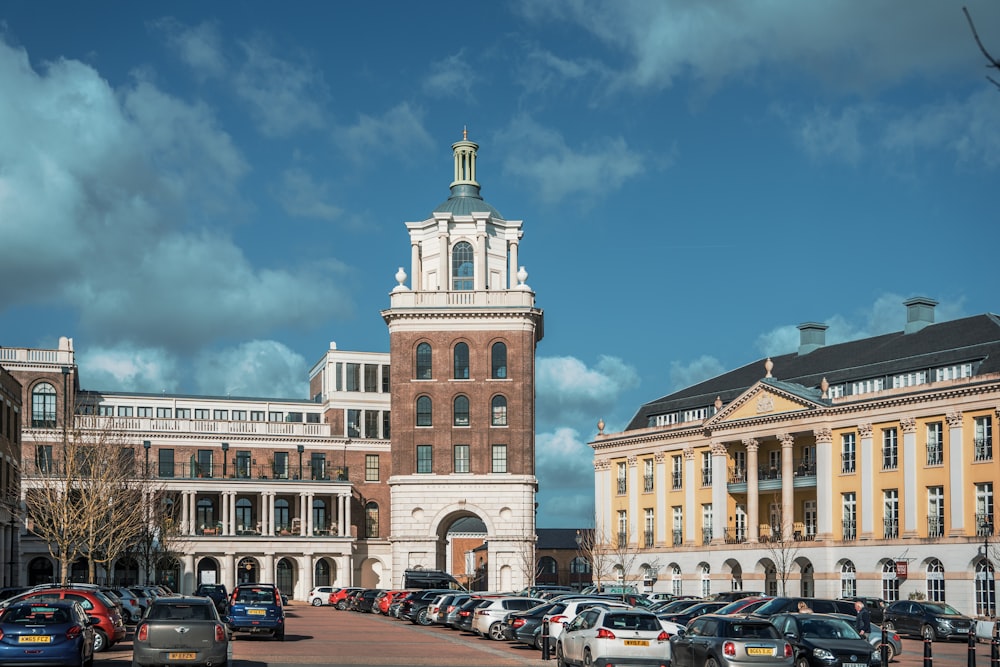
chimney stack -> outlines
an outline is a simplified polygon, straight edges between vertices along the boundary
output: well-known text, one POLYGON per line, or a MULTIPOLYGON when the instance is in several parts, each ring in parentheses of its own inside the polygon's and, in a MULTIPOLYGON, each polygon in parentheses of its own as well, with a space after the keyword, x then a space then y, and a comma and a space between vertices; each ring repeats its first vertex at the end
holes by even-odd
POLYGON ((800 333, 800 343, 797 354, 800 356, 805 355, 817 349, 825 346, 825 332, 829 327, 824 324, 812 322, 809 322, 798 325, 800 333))
POLYGON ((935 320, 935 307, 939 302, 927 297, 915 297, 903 302, 907 310, 907 319, 904 333, 907 334, 918 332, 927 326, 933 324, 935 320))

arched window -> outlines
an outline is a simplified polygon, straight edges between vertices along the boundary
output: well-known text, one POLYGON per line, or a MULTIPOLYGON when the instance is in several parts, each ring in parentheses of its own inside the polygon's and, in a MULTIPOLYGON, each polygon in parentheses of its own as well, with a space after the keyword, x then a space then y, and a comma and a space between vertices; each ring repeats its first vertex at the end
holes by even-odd
POLYGON ((416 426, 432 426, 432 405, 431 398, 427 396, 421 396, 417 398, 416 407, 416 426))
POLYGON ((455 345, 454 352, 454 379, 469 379, 469 348, 466 343, 460 342, 455 345))
POLYGON ((453 422, 454 426, 469 426, 470 422, 469 413, 469 398, 463 395, 459 395, 454 400, 454 418, 453 422))
POLYGON ((899 581, 896 575, 895 562, 891 560, 888 560, 883 563, 882 570, 882 597, 887 603, 894 602, 899 600, 899 581))
POLYGON ((432 379, 432 349, 429 343, 424 342, 417 345, 416 356, 416 373, 415 378, 421 380, 432 379))
POLYGON ((491 378, 496 379, 503 379, 507 378, 507 346, 502 342, 493 343, 491 350, 491 378))
POLYGON ((203 498, 197 501, 196 510, 196 524, 200 535, 203 530, 215 530, 216 526, 216 521, 214 513, 214 504, 211 499, 203 498))
POLYGON ((373 501, 365 504, 365 538, 377 538, 379 535, 379 509, 378 504, 373 501))
POLYGON ((538 564, 538 573, 544 575, 556 575, 558 570, 558 565, 556 560, 549 556, 540 557, 538 564))
POLYGON ((325 500, 318 499, 314 499, 312 511, 313 517, 313 529, 314 533, 323 534, 327 534, 329 529, 327 511, 327 504, 325 500))
POLYGON ((682 585, 682 575, 680 567, 677 565, 671 565, 671 593, 676 596, 682 595, 683 586, 682 585))
POLYGON ((289 502, 285 499, 279 498, 274 501, 274 526, 277 531, 289 531, 291 527, 290 516, 290 509, 289 502))
POLYGON ((856 578, 856 568, 852 561, 845 561, 841 567, 840 579, 841 585, 841 598, 855 597, 857 595, 856 578))
POLYGON ((995 572, 991 563, 985 559, 981 559, 976 563, 975 584, 976 612, 977 616, 986 616, 991 617, 995 615, 996 610, 995 572))
POLYGON ((945 584, 944 569, 942 564, 938 559, 934 559, 929 562, 927 569, 927 600, 933 602, 945 602, 945 584))
POLYGON ((54 428, 56 425, 56 393, 54 388, 51 384, 43 382, 35 386, 32 392, 32 427, 39 428, 54 428))
POLYGON ((701 595, 706 598, 711 595, 710 567, 707 563, 702 565, 701 576, 701 595))
POLYGON ((501 395, 493 396, 491 403, 491 426, 507 426, 507 401, 505 397, 501 395))
POLYGON ((236 523, 238 534, 247 534, 255 530, 255 526, 253 518, 253 509, 252 502, 247 498, 241 498, 236 501, 235 509, 236 513, 236 523))
POLYGON ((452 250, 452 289, 458 291, 466 291, 474 289, 473 277, 474 277, 474 257, 472 245, 465 241, 455 244, 452 250))
POLYGON ((577 556, 570 562, 570 570, 572 574, 589 574, 591 571, 590 563, 588 559, 582 556, 577 556))

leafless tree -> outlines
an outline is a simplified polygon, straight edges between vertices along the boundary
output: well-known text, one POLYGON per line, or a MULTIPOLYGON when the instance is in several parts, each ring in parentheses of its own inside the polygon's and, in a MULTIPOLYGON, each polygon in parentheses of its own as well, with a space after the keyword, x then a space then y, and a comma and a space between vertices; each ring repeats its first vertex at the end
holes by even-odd
POLYGON ((152 583, 160 564, 164 561, 179 557, 183 552, 186 543, 179 530, 180 526, 178 518, 179 504, 166 490, 153 488, 146 492, 141 510, 145 517, 142 528, 128 548, 126 553, 132 556, 140 565, 146 576, 146 584, 152 583))
MULTIPOLYGON (((967 8, 963 6, 963 11, 966 17, 977 45, 987 61, 987 68, 1000 70, 1000 61, 988 51, 982 42, 979 36, 975 25, 970 13, 967 8)), ((987 79, 1000 89, 1000 81, 988 75, 987 79)))
MULTIPOLYGON (((615 538, 609 545, 612 570, 617 572, 619 583, 625 586, 629 580, 636 560, 639 554, 638 546, 633 544, 630 540, 630 533, 617 533, 615 538)), ((623 599, 626 593, 623 587, 622 593, 623 599)))
POLYGON ((600 527, 593 529, 582 529, 579 547, 580 555, 587 561, 590 566, 593 583, 599 586, 609 573, 611 562, 609 543, 600 527))
POLYGON ((787 595, 787 583, 800 551, 800 545, 793 534, 789 534, 784 528, 786 526, 785 515, 786 508, 781 503, 775 503, 771 506, 777 508, 779 520, 777 530, 773 530, 770 539, 764 545, 775 566, 776 576, 780 584, 780 595, 787 595))

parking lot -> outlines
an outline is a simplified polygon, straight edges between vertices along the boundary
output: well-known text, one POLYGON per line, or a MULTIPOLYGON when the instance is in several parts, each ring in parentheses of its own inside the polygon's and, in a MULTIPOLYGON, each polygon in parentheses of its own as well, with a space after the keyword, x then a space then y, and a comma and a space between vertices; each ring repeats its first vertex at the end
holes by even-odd
MULTIPOLYGON (((287 634, 284 643, 264 638, 241 638, 232 643, 232 667, 283 667, 287 665, 348 665, 481 667, 485 665, 503 667, 555 665, 555 661, 542 662, 540 652, 516 643, 492 641, 438 626, 424 627, 374 614, 335 610, 330 607, 312 607, 301 602, 290 605, 287 614, 287 634)), ((967 644, 960 642, 937 642, 933 644, 934 667, 966 667, 968 654, 967 644)), ((130 640, 96 656, 95 664, 105 667, 128 667, 131 663, 130 640)), ((921 667, 923 663, 923 644, 920 640, 904 639, 904 654, 891 663, 893 667, 921 667)), ((976 648, 976 667, 990 667, 990 644, 980 642, 976 648)))

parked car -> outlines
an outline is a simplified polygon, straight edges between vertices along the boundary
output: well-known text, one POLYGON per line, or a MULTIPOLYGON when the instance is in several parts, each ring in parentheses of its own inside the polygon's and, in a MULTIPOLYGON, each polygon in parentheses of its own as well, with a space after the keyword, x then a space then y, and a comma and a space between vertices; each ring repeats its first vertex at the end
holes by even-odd
POLYGON ((472 629, 480 635, 497 641, 505 639, 504 624, 507 616, 514 611, 524 611, 543 603, 539 598, 515 596, 504 596, 492 600, 487 604, 477 607, 473 618, 472 629))
POLYGON ((548 628, 550 640, 550 646, 555 646, 565 627, 575 619, 577 615, 583 611, 594 607, 607 608, 629 608, 624 603, 603 597, 582 597, 571 599, 563 603, 562 608, 556 608, 543 618, 543 623, 548 623, 548 628))
POLYGON ((428 616, 428 608, 431 602, 440 595, 448 590, 436 589, 427 589, 415 591, 406 596, 401 604, 400 611, 400 618, 408 620, 415 624, 426 625, 431 625, 428 616))
POLYGON ((95 588, 70 588, 56 587, 29 591, 0 603, 0 607, 6 607, 19 601, 36 602, 50 602, 58 600, 74 601, 79 603, 88 617, 95 619, 94 628, 94 652, 99 653, 125 639, 126 627, 115 603, 103 593, 95 588))
POLYGON ((311 606, 322 606, 330 603, 330 595, 338 588, 331 586, 318 586, 311 589, 307 596, 307 600, 311 606))
POLYGON ((354 597, 351 609, 358 612, 371 613, 376 596, 381 592, 381 589, 365 589, 359 593, 354 597))
POLYGON ((431 624, 443 624, 444 618, 450 610, 456 606, 456 601, 462 602, 470 596, 463 593, 443 593, 433 600, 428 608, 428 619, 431 624))
POLYGON ((813 613, 829 613, 855 615, 854 603, 846 600, 837 600, 817 598, 791 597, 775 597, 757 608, 753 613, 758 616, 767 617, 781 613, 792 613, 797 612, 799 603, 804 602, 813 613))
POLYGON ((73 601, 51 600, 52 601, 20 602, 8 606, 0 616, 0 664, 7 665, 63 665, 67 667, 91 667, 93 663, 95 640, 94 620, 88 617, 79 603, 73 601))
POLYGON ((220 615, 225 615, 228 605, 228 593, 224 584, 200 584, 197 588, 194 594, 195 596, 204 597, 211 599, 220 615))
POLYGON ((627 664, 643 664, 666 667, 670 662, 668 636, 653 613, 642 610, 614 608, 593 607, 585 610, 566 626, 556 645, 556 654, 559 667, 570 665, 592 665, 617 664, 621 661, 627 664))
POLYGON ((718 602, 718 601, 731 602, 746 598, 756 598, 765 597, 763 593, 755 591, 732 590, 717 593, 712 595, 707 598, 708 600, 718 602))
POLYGON ((118 594, 120 599, 123 618, 123 622, 130 623, 136 623, 142 616, 144 612, 144 608, 140 605, 137 595, 126 587, 120 587, 115 589, 118 594))
POLYGON ((401 600, 403 596, 407 595, 410 591, 403 589, 394 590, 386 591, 382 596, 377 598, 378 607, 380 612, 386 615, 392 615, 392 608, 393 604, 397 604, 401 600))
POLYGON ((724 601, 716 602, 703 602, 690 606, 679 612, 675 613, 658 613, 656 616, 662 620, 671 622, 685 626, 693 619, 699 616, 717 611, 728 604, 724 601))
MULTIPOLYGON (((888 662, 902 653, 902 642, 899 634, 894 631, 887 631, 883 632, 881 628, 873 624, 870 631, 865 637, 878 653, 884 634, 888 648, 888 662)), ((837 616, 845 620, 853 625, 856 617, 837 614, 837 616)))
POLYGON ((871 622, 880 626, 884 619, 884 611, 886 607, 886 603, 883 599, 875 597, 848 597, 843 598, 852 602, 859 601, 863 602, 868 609, 870 614, 871 622))
POLYGON ((543 618, 555 608, 561 606, 560 602, 545 602, 527 610, 511 612, 506 618, 504 624, 504 638, 511 640, 515 640, 537 649, 541 648, 540 638, 543 618))
POLYGON ((895 631, 901 634, 921 637, 934 641, 938 639, 967 638, 974 621, 968 616, 962 614, 948 604, 941 602, 933 602, 902 600, 891 604, 885 609, 882 629, 888 632, 895 631))
POLYGON ((772 598, 766 597, 752 597, 750 598, 744 598, 731 602, 715 611, 714 613, 724 615, 732 615, 737 614, 746 615, 752 613, 758 608, 772 598))
POLYGON ((687 597, 685 598, 680 598, 667 602, 656 605, 649 610, 657 614, 663 614, 678 613, 689 607, 705 602, 704 598, 687 597))
POLYGON ((473 632, 472 626, 474 618, 474 613, 475 609, 482 605, 489 604, 493 597, 481 597, 473 596, 462 605, 459 610, 454 627, 459 630, 469 632, 473 632))
POLYGON ((164 596, 155 601, 137 627, 133 640, 133 665, 171 664, 182 661, 187 664, 214 665, 226 665, 228 657, 229 632, 219 615, 217 607, 213 599, 206 596, 164 596))
POLYGON ((335 589, 330 595, 329 600, 329 604, 340 610, 347 610, 347 604, 345 600, 350 593, 361 590, 359 587, 342 587, 344 588, 335 589))
POLYGON ((834 664, 843 667, 867 667, 872 663, 874 650, 871 644, 857 633, 852 622, 834 615, 815 613, 790 613, 771 616, 770 620, 784 637, 793 647, 796 665, 800 667, 829 667, 834 664))
POLYGON ((782 637, 778 630, 768 619, 711 614, 707 614, 694 619, 682 634, 670 638, 670 655, 672 667, 730 667, 752 665, 772 667, 792 667, 794 656, 792 645, 782 637))
POLYGON ((285 614, 279 590, 273 584, 249 583, 236 585, 232 594, 226 622, 232 633, 268 634, 276 640, 283 641, 285 636, 285 614))

